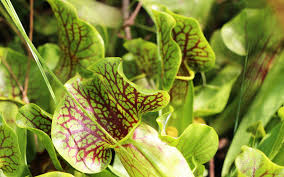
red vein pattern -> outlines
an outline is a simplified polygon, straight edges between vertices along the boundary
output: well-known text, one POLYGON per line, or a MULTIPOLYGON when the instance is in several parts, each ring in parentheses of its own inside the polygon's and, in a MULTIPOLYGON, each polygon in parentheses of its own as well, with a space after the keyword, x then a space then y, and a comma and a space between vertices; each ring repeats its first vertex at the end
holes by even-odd
POLYGON ((179 69, 181 62, 181 52, 177 43, 173 40, 172 35, 172 29, 173 29, 175 25, 175 21, 174 20, 171 16, 166 13, 158 11, 153 10, 154 18, 155 23, 157 28, 157 38, 159 51, 159 55, 161 59, 162 63, 161 75, 162 81, 162 88, 165 90, 169 90, 171 87, 173 83, 179 69))
POLYGON ((176 22, 176 24, 173 30, 173 38, 178 44, 181 50, 182 54, 182 64, 183 66, 186 62, 190 68, 196 71, 202 71, 207 70, 213 66, 215 61, 215 57, 214 53, 203 34, 200 28, 198 23, 195 19, 191 18, 185 17, 171 13, 171 15, 175 18, 176 22))
MULTIPOLYGON (((92 69, 96 74, 93 79, 85 81, 81 81, 77 78, 71 79, 66 85, 69 91, 88 113, 94 117, 97 123, 101 125, 112 137, 118 141, 124 138, 139 121, 142 114, 146 112, 153 111, 160 109, 168 103, 169 99, 168 94, 163 91, 152 93, 142 93, 134 87, 132 83, 126 82, 122 76, 118 72, 118 68, 120 63, 120 59, 116 58, 101 59, 92 69)), ((52 136, 55 146, 61 155, 72 165, 76 168, 80 163, 82 166, 81 170, 86 170, 86 166, 91 171, 97 167, 104 169, 109 162, 111 157, 109 146, 114 144, 96 125, 91 119, 86 116, 80 108, 76 106, 74 102, 70 97, 66 96, 57 110, 54 116, 53 120, 52 136)))
POLYGON ((26 127, 30 127, 38 129, 43 131, 48 135, 50 135, 51 131, 51 125, 52 121, 49 115, 35 104, 26 104, 25 106, 21 107, 17 116, 17 123, 19 126, 26 127))
POLYGON ((83 21, 79 19, 73 6, 67 2, 59 0, 48 0, 53 10, 58 22, 59 30, 59 41, 60 47, 63 52, 62 56, 55 70, 60 79, 64 82, 73 76, 77 71, 81 67, 87 67, 90 63, 95 61, 104 57, 104 48, 103 41, 98 33, 94 27, 83 21))
POLYGON ((0 127, 0 169, 3 170, 4 174, 12 174, 16 173, 17 169, 19 168, 20 154, 19 150, 17 146, 18 146, 17 138, 15 134, 13 133, 12 129, 8 128, 7 125, 3 125, 3 121, 2 124, 0 127))

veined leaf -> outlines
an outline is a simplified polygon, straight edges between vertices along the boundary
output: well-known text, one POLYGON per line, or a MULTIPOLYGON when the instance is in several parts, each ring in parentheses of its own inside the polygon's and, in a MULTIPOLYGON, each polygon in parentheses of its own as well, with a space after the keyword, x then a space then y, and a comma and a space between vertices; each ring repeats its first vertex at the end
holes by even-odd
POLYGON ((219 140, 218 141, 218 136, 214 129, 213 128, 206 125, 197 123, 192 123, 194 124, 190 124, 178 139, 178 143, 176 146, 181 152, 188 161, 190 158, 194 158, 198 163, 203 164, 207 162, 212 158, 213 158, 216 152, 217 152, 219 140))
POLYGON ((12 129, 8 126, 0 114, 0 168, 6 176, 16 176, 21 174, 22 166, 21 154, 19 149, 18 140, 16 135, 12 129))
POLYGON ((126 42, 124 45, 125 48, 134 55, 135 59, 136 59, 137 65, 142 73, 145 73, 147 78, 149 79, 153 79, 157 80, 159 76, 161 67, 161 62, 158 57, 158 50, 156 44, 144 40, 140 38, 138 39, 134 39, 126 42))
POLYGON ((173 39, 172 35, 172 31, 176 24, 176 23, 173 17, 165 12, 150 9, 148 10, 152 12, 152 17, 156 25, 157 33, 157 37, 159 53, 159 57, 162 62, 161 73, 161 88, 165 90, 169 90, 172 86, 179 69, 181 62, 181 51, 178 45, 173 39))
POLYGON ((124 166, 128 172, 130 176, 141 176, 170 177, 174 176, 193 177, 193 175, 186 161, 180 152, 175 148, 168 145, 160 140, 157 133, 154 129, 149 126, 145 124, 141 124, 134 132, 131 138, 124 143, 123 147, 126 147, 127 153, 119 149, 115 149, 124 166), (134 157, 135 161, 132 157, 134 157))
POLYGON ((113 164, 108 166, 109 169, 115 174, 120 177, 129 177, 129 175, 123 165, 118 156, 119 155, 115 155, 113 162, 113 164))
POLYGON ((94 27, 84 21, 79 19, 77 15, 76 10, 71 4, 65 1, 59 0, 48 0, 48 1, 52 8, 57 19, 59 28, 59 44, 62 51, 62 56, 55 70, 55 72, 60 79, 64 82, 73 76, 74 76, 77 71, 82 71, 86 68, 93 62, 99 59, 104 57, 104 46, 103 41, 101 37, 94 27))
POLYGON ((215 61, 215 55, 209 44, 203 34, 198 22, 193 18, 186 17, 178 15, 168 10, 166 12, 170 14, 176 21, 176 24, 172 31, 173 39, 176 41, 180 48, 182 53, 182 63, 178 75, 185 76, 190 76, 190 73, 188 73, 188 67, 195 71, 205 71, 209 69, 214 65, 215 61))
POLYGON ((56 169, 61 170, 62 170, 62 168, 59 161, 58 161, 56 153, 52 142, 50 137, 51 129, 51 125, 52 119, 51 121, 51 116, 36 105, 34 104, 26 104, 26 105, 20 108, 17 117, 17 124, 19 127, 27 129, 31 131, 37 135, 39 139, 42 143, 49 154, 50 157, 56 169))
POLYGON ((272 116, 277 110, 284 102, 284 86, 283 82, 284 66, 284 53, 283 51, 275 56, 275 63, 266 77, 264 81, 253 102, 249 108, 247 113, 243 118, 235 135, 226 157, 222 171, 223 176, 228 174, 230 167, 237 155, 240 151, 242 146, 248 144, 250 135, 246 130, 248 126, 249 126, 254 122, 258 121, 258 120, 262 121, 264 127, 268 123, 272 116))
POLYGON ((245 146, 242 147, 243 152, 238 156, 235 162, 236 166, 238 170, 238 176, 241 177, 251 176, 256 177, 268 177, 272 176, 276 177, 280 177, 284 176, 284 168, 283 166, 279 166, 270 161, 261 151, 245 146))
POLYGON ((233 86, 238 77, 241 73, 241 66, 237 65, 230 64, 221 70, 216 76, 208 85, 195 88, 195 96, 194 113, 195 117, 206 116, 213 115, 222 112, 222 111, 225 107, 229 98, 231 90, 233 86))
POLYGON ((173 126, 173 128, 176 128, 178 132, 177 131, 178 136, 181 135, 188 125, 192 123, 193 120, 194 92, 193 80, 188 81, 176 79, 173 86, 170 91, 170 94, 171 98, 170 105, 174 107, 174 111, 171 118, 168 123, 168 126, 173 126))
POLYGON ((51 134, 54 145, 58 151, 74 168, 86 173, 95 173, 100 171, 107 167, 111 159, 111 153, 110 148, 116 144, 102 131, 101 126, 114 140, 119 141, 124 140, 131 130, 137 126, 140 121, 142 114, 151 111, 156 111, 167 105, 169 97, 166 91, 156 91, 142 90, 138 88, 132 83, 128 81, 122 73, 122 66, 119 58, 107 58, 99 61, 89 69, 95 72, 94 78, 82 82, 77 76, 66 83, 68 90, 89 114, 93 116, 93 120, 84 113, 74 102, 69 96, 65 96, 57 108, 53 117, 52 128, 51 134))
MULTIPOLYGON (((0 68, 0 77, 2 81, 0 84, 0 93, 1 97, 5 97, 9 99, 15 100, 22 103, 23 97, 24 85, 27 68, 27 64, 28 58, 21 54, 8 48, 0 48, 0 57, 1 61, 0 68)), ((34 102, 43 107, 49 109, 46 103, 50 97, 46 85, 45 86, 44 81, 41 77, 37 77, 41 74, 37 67, 35 62, 31 61, 30 65, 29 78, 29 84, 28 91, 27 95, 30 102, 34 102)))

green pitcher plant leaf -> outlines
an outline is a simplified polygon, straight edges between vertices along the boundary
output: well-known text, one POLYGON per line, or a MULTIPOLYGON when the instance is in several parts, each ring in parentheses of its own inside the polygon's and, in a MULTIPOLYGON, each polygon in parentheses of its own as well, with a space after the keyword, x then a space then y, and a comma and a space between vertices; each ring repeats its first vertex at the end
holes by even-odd
POLYGON ((174 111, 171 118, 168 123, 168 126, 172 126, 176 128, 178 132, 177 131, 178 136, 182 134, 182 132, 186 129, 188 125, 192 123, 193 119, 193 115, 194 97, 194 89, 193 82, 192 80, 188 81, 176 79, 174 82, 174 84, 169 93, 171 97, 170 105, 174 107, 174 111))
POLYGON ((122 151, 118 148, 115 149, 122 163, 128 172, 130 176, 141 176, 170 177, 175 176, 194 177, 186 161, 180 152, 174 147, 172 147, 163 142, 159 139, 158 134, 154 129, 149 126, 145 124, 141 124, 135 130, 131 138, 126 141, 122 146, 126 148, 127 152, 122 151), (133 156, 136 160, 130 157, 133 156))
POLYGON ((50 157, 56 169, 61 170, 63 170, 58 159, 57 160, 57 155, 50 137, 51 131, 51 124, 52 122, 51 115, 41 109, 41 108, 34 104, 26 104, 26 105, 20 108, 18 113, 17 116, 17 125, 22 128, 29 130, 37 135, 39 139, 42 143, 49 154, 50 157))
MULTIPOLYGON (((14 100, 18 102, 23 103, 22 101, 28 101, 24 100, 23 96, 25 80, 26 72, 27 74, 28 57, 11 49, 7 48, 0 48, 0 71, 1 73, 0 77, 3 82, 1 82, 0 97, 2 97, 14 100)), ((31 61, 30 65, 29 74, 29 80, 27 94, 29 102, 33 102, 47 109, 49 108, 46 103, 50 97, 46 86, 43 79, 39 77, 40 73, 35 62, 31 61)))
POLYGON ((178 143, 176 146, 181 152, 187 160, 193 157, 198 163, 203 164, 207 162, 212 158, 213 158, 216 152, 217 152, 219 140, 217 134, 213 128, 204 124, 195 123, 191 124, 190 124, 178 139, 178 143))
POLYGON ((159 138, 163 141, 170 145, 175 146, 177 145, 178 139, 177 141, 178 133, 179 133, 176 127, 171 126, 170 127, 168 123, 172 117, 173 111, 174 113, 174 108, 170 106, 168 112, 163 114, 164 115, 159 116, 156 120, 159 127, 159 138))
POLYGON ((49 172, 35 177, 75 177, 69 173, 59 172, 60 171, 56 171, 52 172, 49 172))
POLYGON ((129 177, 129 175, 123 165, 121 161, 118 156, 119 155, 115 155, 113 162, 113 164, 108 166, 108 167, 111 171, 112 172, 115 174, 120 177, 129 177))
POLYGON ((243 118, 235 134, 232 142, 227 154, 222 171, 223 176, 229 173, 229 170, 237 155, 241 151, 241 146, 249 144, 249 140, 250 134, 246 130, 248 126, 249 126, 254 122, 258 121, 258 120, 262 121, 264 127, 269 121, 275 112, 276 113, 279 108, 284 102, 284 85, 282 80, 284 72, 284 52, 282 51, 275 56, 275 63, 270 70, 265 79, 263 83, 254 100, 250 106, 247 112, 243 118))
POLYGON ((279 177, 284 176, 284 167, 273 163, 266 157, 264 153, 256 149, 247 146, 243 146, 242 149, 243 152, 237 157, 235 162, 239 177, 252 177, 250 176, 257 177, 271 177, 269 176, 279 177))
POLYGON ((94 27, 79 18, 77 15, 76 9, 69 3, 65 1, 59 0, 48 0, 56 17, 58 22, 59 38, 59 45, 62 51, 62 55, 57 66, 55 70, 56 75, 64 82, 70 78, 75 75, 76 72, 84 72, 83 68, 87 68, 91 63, 99 59, 104 57, 104 46, 103 41, 101 37, 94 27))
POLYGON ((123 141, 131 131, 134 128, 139 124, 143 113, 159 110, 168 104, 169 100, 169 95, 164 91, 155 91, 143 90, 127 80, 123 74, 122 67, 120 63, 120 58, 106 58, 99 61, 89 68, 94 72, 93 78, 82 81, 79 77, 75 77, 68 81, 65 85, 68 90, 82 106, 88 114, 93 115, 94 120, 89 118, 74 102, 68 95, 64 97, 58 106, 53 116, 51 135, 55 147, 61 156, 76 169, 85 173, 95 173, 105 169, 110 162, 111 158, 111 148, 117 144, 113 141, 123 141), (114 140, 107 136, 105 132, 100 129, 99 125, 111 136, 114 140))
POLYGON ((157 33, 157 40, 160 60, 162 61, 161 70, 161 85, 160 87, 165 90, 169 90, 172 86, 179 69, 181 62, 181 51, 178 45, 174 40, 172 36, 172 31, 176 24, 175 19, 170 15, 168 13, 156 10, 150 9, 152 16, 153 19, 156 25, 157 33))
POLYGON ((182 53, 182 63, 178 75, 187 76, 191 73, 185 73, 189 71, 187 71, 187 67, 189 67, 195 71, 205 71, 209 69, 214 65, 215 61, 215 55, 209 44, 204 36, 197 20, 193 19, 195 18, 186 17, 179 15, 167 10, 166 12, 172 16, 176 20, 176 24, 172 32, 173 39, 176 41, 180 48, 182 53))
POLYGON ((23 168, 19 168, 24 164, 20 164, 22 163, 21 157, 21 153, 19 149, 18 140, 17 136, 13 130, 6 123, 2 116, 1 114, 0 117, 0 168, 6 176, 16 176, 21 174, 20 170, 23 168))
POLYGON ((158 57, 158 52, 157 45, 151 42, 146 41, 140 38, 136 39, 130 40, 124 43, 124 47, 131 53, 134 55, 136 61, 140 71, 143 73, 145 73, 147 78, 157 80, 159 76, 161 64, 161 62, 158 57))
POLYGON ((241 73, 241 67, 235 64, 231 64, 226 66, 218 73, 217 73, 216 77, 206 85, 204 86, 200 86, 195 88, 194 101, 195 99, 194 110, 194 116, 196 117, 200 117, 212 115, 222 112, 226 105, 228 101, 231 91, 232 88, 237 79, 241 73))

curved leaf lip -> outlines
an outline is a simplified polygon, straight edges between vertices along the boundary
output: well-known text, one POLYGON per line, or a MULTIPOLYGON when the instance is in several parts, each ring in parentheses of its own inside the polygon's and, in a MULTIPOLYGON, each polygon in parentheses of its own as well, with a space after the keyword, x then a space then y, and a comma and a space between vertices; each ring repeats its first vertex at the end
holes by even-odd
POLYGON ((76 8, 68 1, 54 0, 48 0, 48 1, 52 8, 57 19, 59 28, 59 35, 60 47, 63 51, 61 60, 59 60, 58 64, 55 69, 55 71, 59 76, 61 80, 66 81, 76 74, 75 73, 81 71, 80 67, 87 68, 90 63, 100 58, 104 57, 105 50, 104 47, 104 42, 102 38, 99 34, 97 30, 89 23, 79 18, 76 8))
POLYGON ((153 20, 154 20, 157 27, 157 38, 159 51, 159 55, 161 62, 162 60, 161 71, 161 88, 164 90, 169 91, 172 86, 182 61, 182 54, 179 46, 173 38, 172 34, 172 30, 173 30, 176 24, 176 22, 174 18, 169 14, 162 10, 156 10, 150 9, 152 10, 149 10, 153 20))
POLYGON ((86 173, 95 173, 100 171, 107 167, 111 159, 111 153, 110 148, 116 147, 132 133, 134 128, 140 124, 142 114, 148 112, 158 110, 167 105, 169 101, 169 96, 167 92, 163 91, 151 91, 140 89, 134 84, 128 81, 123 74, 121 62, 120 58, 106 58, 98 61, 88 69, 94 72, 93 78, 85 80, 80 79, 79 76, 71 79, 66 83, 66 88, 91 117, 90 117, 67 95, 63 98, 57 108, 53 117, 51 134, 53 142, 60 155, 64 157, 74 168, 86 173))
MULTIPOLYGON (((182 53, 182 65, 187 68, 189 67, 195 71, 206 71, 210 69, 214 66, 215 62, 215 54, 213 50, 204 36, 198 21, 191 17, 186 17, 172 12, 167 9, 166 12, 173 16, 176 21, 176 25, 172 32, 173 32, 173 39, 178 43, 182 53)), ((189 69, 187 69, 189 73, 187 74, 191 75, 189 69)))

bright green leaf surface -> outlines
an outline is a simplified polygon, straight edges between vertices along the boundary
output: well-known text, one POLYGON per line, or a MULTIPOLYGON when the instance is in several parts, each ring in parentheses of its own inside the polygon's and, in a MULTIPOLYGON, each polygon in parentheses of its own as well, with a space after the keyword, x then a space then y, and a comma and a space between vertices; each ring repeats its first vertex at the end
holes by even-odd
POLYGON ((99 59, 104 57, 104 46, 103 41, 101 37, 94 27, 78 18, 75 8, 69 3, 65 1, 57 0, 48 0, 48 1, 52 8, 57 19, 59 28, 59 45, 63 53, 57 67, 56 66, 55 72, 60 79, 64 82, 73 76, 74 76, 77 71, 83 71, 83 69, 89 66, 93 62, 99 59))
POLYGON ((128 81, 122 73, 122 66, 119 58, 107 58, 100 61, 90 68, 95 74, 93 78, 88 80, 82 81, 76 77, 67 82, 66 86, 69 91, 89 114, 93 116, 91 120, 74 102, 69 96, 65 97, 58 106, 53 117, 52 128, 51 134, 54 145, 60 154, 76 169, 86 173, 94 173, 99 172, 108 166, 111 159, 111 152, 109 148, 115 145, 113 141, 106 133, 102 131, 101 127, 113 138, 117 141, 124 139, 133 128, 137 126, 141 119, 141 115, 147 112, 159 110, 168 104, 169 96, 166 91, 158 91, 142 90, 138 88, 132 83, 128 81))
POLYGON ((68 173, 60 172, 54 171, 56 172, 50 172, 37 176, 38 177, 74 177, 74 176, 68 173))
POLYGON ((17 124, 19 127, 27 129, 31 131, 37 135, 39 139, 43 144, 43 145, 49 154, 50 157, 56 169, 61 170, 62 170, 62 168, 59 161, 58 161, 56 153, 52 142, 50 137, 51 129, 51 125, 52 119, 51 121, 51 116, 36 105, 34 104, 26 104, 26 105, 20 108, 17 117, 17 124))
POLYGON ((18 140, 16 135, 12 129, 8 126, 2 116, 0 114, 0 168, 6 176, 16 176, 21 174, 21 172, 20 172, 22 168, 20 168, 22 165, 21 155, 18 144, 18 140))
POLYGON ((131 139, 125 142, 126 144, 122 145, 127 149, 127 153, 119 149, 115 149, 121 161, 128 172, 130 176, 142 176, 165 177, 181 176, 186 177, 194 177, 186 161, 180 152, 175 148, 168 145, 160 140, 157 133, 154 129, 149 126, 145 124, 141 124, 134 132, 131 139))
POLYGON ((134 55, 137 65, 142 73, 145 73, 147 78, 149 79, 153 79, 157 80, 159 76, 160 72, 161 62, 158 57, 158 50, 156 44, 144 40, 140 38, 138 39, 134 39, 126 42, 124 45, 125 48, 134 55))
POLYGON ((78 11, 78 13, 79 17, 91 23, 96 25, 100 25, 113 28, 120 27, 120 26, 122 22, 122 15, 120 9, 108 5, 104 3, 98 2, 91 0, 79 0, 81 1, 75 0, 66 0, 75 6, 78 11))
POLYGON ((218 142, 218 136, 214 129, 206 125, 202 124, 193 123, 188 126, 188 127, 182 134, 179 138, 178 143, 176 147, 180 150, 186 159, 194 158, 198 163, 203 164, 207 162, 212 158, 213 158, 216 152, 217 152, 219 140, 218 142))
POLYGON ((238 176, 241 177, 272 177, 270 176, 276 177, 280 177, 284 176, 284 168, 283 166, 279 166, 270 161, 261 151, 245 146, 243 147, 242 148, 243 152, 238 156, 235 162, 236 166, 238 170, 238 176))
POLYGON ((181 62, 181 50, 180 50, 178 45, 173 39, 172 35, 172 31, 176 24, 174 18, 165 12, 153 10, 151 9, 152 15, 153 13, 152 17, 156 25, 157 33, 157 37, 159 53, 160 60, 162 61, 161 76, 161 87, 165 90, 169 90, 172 86, 180 66, 181 62))
POLYGON ((262 121, 264 127, 271 118, 271 117, 284 102, 284 86, 283 82, 284 68, 284 52, 280 53, 275 59, 275 63, 266 77, 261 88, 255 98, 247 113, 243 118, 235 135, 231 145, 224 163, 222 174, 223 176, 227 174, 231 165, 239 152, 242 145, 246 145, 249 141, 250 134, 246 131, 247 127, 258 120, 262 121))
POLYGON ((205 86, 201 86, 197 88, 195 88, 195 94, 194 101, 195 99, 194 109, 194 113, 195 117, 200 117, 212 115, 219 113, 224 109, 226 105, 230 95, 233 85, 241 73, 241 67, 238 65, 234 65, 232 64, 227 66, 219 72, 213 80, 205 86))
POLYGON ((115 155, 112 166, 109 165, 108 168, 115 174, 120 177, 129 177, 129 175, 121 162, 118 156, 119 155, 115 155))
POLYGON ((38 50, 41 56, 45 59, 46 63, 46 64, 51 70, 55 69, 57 64, 60 59, 60 56, 61 52, 59 46, 55 44, 51 43, 47 43, 43 45, 38 47, 38 50))
POLYGON ((171 101, 170 100, 170 105, 174 107, 174 111, 171 118, 168 123, 168 126, 172 126, 176 128, 177 128, 178 134, 179 135, 183 134, 182 133, 193 120, 193 111, 194 89, 193 82, 192 80, 188 81, 180 80, 176 79, 172 88, 170 91, 171 101))

